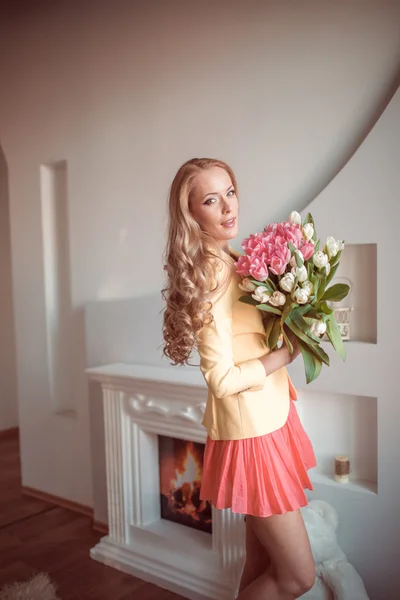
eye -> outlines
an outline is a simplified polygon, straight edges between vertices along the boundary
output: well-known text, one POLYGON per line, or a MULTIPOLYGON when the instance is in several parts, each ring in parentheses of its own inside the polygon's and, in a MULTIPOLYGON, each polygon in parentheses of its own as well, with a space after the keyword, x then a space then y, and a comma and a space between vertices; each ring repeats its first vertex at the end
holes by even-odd
POLYGON ((235 195, 235 190, 234 189, 230 190, 227 194, 227 196, 231 196, 235 195))
POLYGON ((210 205, 214 203, 215 203, 216 199, 215 201, 215 198, 211 198, 207 199, 204 203, 206 205, 210 205))

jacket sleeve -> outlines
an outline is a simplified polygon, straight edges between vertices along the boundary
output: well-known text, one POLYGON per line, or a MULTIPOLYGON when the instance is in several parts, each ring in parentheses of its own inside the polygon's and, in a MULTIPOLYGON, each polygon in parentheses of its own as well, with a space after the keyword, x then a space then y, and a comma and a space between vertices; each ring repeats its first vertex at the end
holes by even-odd
POLYGON ((253 359, 236 364, 233 359, 232 336, 232 307, 233 301, 230 284, 220 298, 213 302, 211 312, 214 319, 212 323, 204 326, 197 334, 197 346, 200 359, 200 368, 210 391, 216 398, 223 398, 249 389, 255 391, 263 388, 266 378, 266 373, 264 367, 259 359, 253 359))

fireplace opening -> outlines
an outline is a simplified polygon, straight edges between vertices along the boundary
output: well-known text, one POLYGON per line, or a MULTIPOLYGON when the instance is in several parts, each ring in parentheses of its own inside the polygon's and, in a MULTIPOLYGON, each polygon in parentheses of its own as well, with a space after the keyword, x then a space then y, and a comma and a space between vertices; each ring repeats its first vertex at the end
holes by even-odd
POLYGON ((200 500, 200 492, 203 464, 204 444, 163 436, 159 436, 160 499, 161 503, 161 518, 185 525, 212 534, 212 511, 210 503, 200 500))

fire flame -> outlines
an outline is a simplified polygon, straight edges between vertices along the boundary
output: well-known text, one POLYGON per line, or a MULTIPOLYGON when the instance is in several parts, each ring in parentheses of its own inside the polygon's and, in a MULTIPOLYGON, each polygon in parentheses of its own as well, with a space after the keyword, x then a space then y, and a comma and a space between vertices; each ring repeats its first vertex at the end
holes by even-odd
POLYGON ((193 447, 193 443, 189 442, 186 447, 186 454, 180 466, 175 471, 175 477, 171 479, 170 485, 169 504, 171 508, 174 512, 184 514, 190 516, 194 521, 199 521, 201 513, 206 509, 207 505, 206 501, 194 502, 194 496, 198 495, 201 483, 202 473, 202 467, 201 463, 197 458, 193 447), (179 509, 177 506, 175 492, 179 491, 181 500, 179 509))
POLYGON ((190 484, 191 487, 193 487, 193 483, 201 483, 201 466, 197 460, 193 453, 193 446, 190 442, 187 447, 187 453, 180 470, 177 469, 175 473, 175 479, 171 481, 173 489, 183 487, 184 484, 190 484))

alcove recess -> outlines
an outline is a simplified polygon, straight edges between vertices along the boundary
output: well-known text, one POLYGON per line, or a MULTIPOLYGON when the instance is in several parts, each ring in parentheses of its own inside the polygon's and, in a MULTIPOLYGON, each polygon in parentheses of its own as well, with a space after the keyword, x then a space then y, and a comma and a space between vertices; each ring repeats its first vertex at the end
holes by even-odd
POLYGON ((373 397, 313 391, 302 389, 298 393, 297 409, 303 425, 313 445, 317 460, 317 466, 308 472, 313 483, 336 486, 342 489, 370 493, 377 493, 377 399, 373 397), (336 455, 344 455, 350 458, 350 483, 346 484, 336 483, 334 476, 334 460, 336 455))
POLYGON ((53 409, 56 414, 75 417, 76 413, 73 389, 73 313, 72 308, 69 221, 68 188, 68 165, 66 159, 40 165, 40 179, 44 288, 46 318, 47 364, 48 383, 53 409))
POLYGON ((346 244, 343 252, 338 270, 332 283, 347 283, 350 287, 350 291, 347 297, 339 303, 334 303, 333 308, 350 308, 350 339, 346 343, 353 341, 371 344, 376 344, 377 340, 377 244, 346 244))

